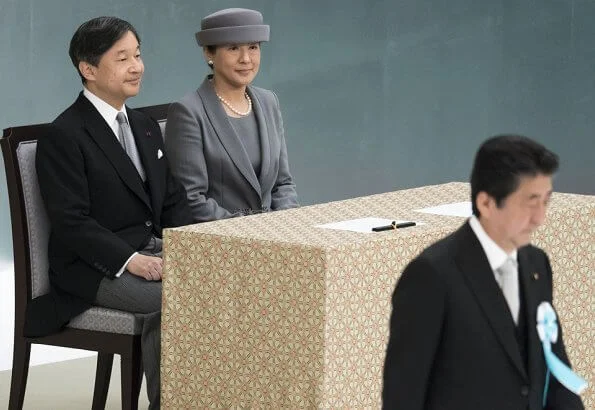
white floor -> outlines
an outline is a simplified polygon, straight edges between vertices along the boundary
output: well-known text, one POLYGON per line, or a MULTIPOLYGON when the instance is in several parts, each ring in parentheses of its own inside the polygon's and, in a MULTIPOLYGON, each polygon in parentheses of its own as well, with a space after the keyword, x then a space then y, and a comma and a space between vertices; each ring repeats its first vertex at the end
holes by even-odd
MULTIPOLYGON (((30 368, 23 410, 70 410, 91 409, 94 383, 95 367, 96 363, 95 358, 84 358, 37 366, 30 368)), ((119 356, 115 357, 106 406, 106 410, 114 410, 121 409, 120 368, 119 356)), ((0 410, 8 407, 11 371, 0 372, 0 410)), ((139 409, 146 409, 148 405, 144 381, 139 399, 139 409)))
MULTIPOLYGON (((14 277, 13 264, 6 261, 0 260, 0 371, 6 370, 12 368, 12 355, 14 331, 14 277)), ((91 356, 95 355, 95 353, 81 350, 63 348, 48 346, 34 345, 32 349, 30 363, 32 366, 91 356)))

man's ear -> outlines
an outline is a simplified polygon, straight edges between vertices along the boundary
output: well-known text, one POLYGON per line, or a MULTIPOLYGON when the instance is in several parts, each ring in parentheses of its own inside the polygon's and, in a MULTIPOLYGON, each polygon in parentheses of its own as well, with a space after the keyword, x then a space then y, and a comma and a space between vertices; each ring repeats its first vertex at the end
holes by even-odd
POLYGON ((486 191, 482 191, 477 194, 476 199, 476 206, 479 211, 480 215, 483 216, 489 217, 493 211, 496 206, 496 202, 486 191))
POLYGON ((91 81, 95 80, 96 72, 96 67, 95 67, 87 62, 84 61, 80 61, 78 67, 81 74, 87 81, 91 81))

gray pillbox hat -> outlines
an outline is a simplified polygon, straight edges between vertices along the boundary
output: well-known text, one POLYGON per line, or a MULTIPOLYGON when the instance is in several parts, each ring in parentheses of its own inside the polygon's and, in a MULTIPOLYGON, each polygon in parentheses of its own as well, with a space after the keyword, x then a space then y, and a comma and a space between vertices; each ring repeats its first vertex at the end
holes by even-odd
POLYGON ((261 13, 254 10, 239 8, 230 8, 218 11, 205 17, 201 21, 201 31, 196 33, 196 38, 199 46, 212 46, 228 44, 236 44, 261 42, 269 40, 269 36, 270 26, 262 24, 263 18, 261 13))

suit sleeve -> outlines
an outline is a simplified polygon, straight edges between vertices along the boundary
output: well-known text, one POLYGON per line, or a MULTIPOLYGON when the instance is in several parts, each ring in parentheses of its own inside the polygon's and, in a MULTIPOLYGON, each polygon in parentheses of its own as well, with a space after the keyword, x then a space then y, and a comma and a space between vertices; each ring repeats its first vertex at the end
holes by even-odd
POLYGON ((196 222, 208 221, 232 217, 232 213, 218 204, 214 199, 207 196, 209 185, 209 177, 203 149, 203 141, 204 135, 202 126, 199 122, 197 116, 193 114, 191 109, 181 102, 177 102, 170 105, 167 119, 165 145, 172 172, 185 188, 193 219, 196 222))
MULTIPOLYGON (((188 202, 186 190, 180 182, 172 173, 171 168, 170 159, 166 157, 167 162, 166 165, 166 189, 163 203, 161 211, 161 219, 162 228, 177 227, 193 224, 194 220, 188 202)), ((153 119, 153 124, 157 133, 161 134, 160 128, 157 122, 153 119)))
MULTIPOLYGON (((552 376, 550 378, 550 384, 546 403, 545 410, 584 410, 584 406, 580 397, 567 389, 562 385, 552 376)), ((552 350, 556 356, 570 367, 570 362, 565 349, 562 332, 562 325, 558 319, 559 334, 557 343, 552 344, 552 350)), ((552 272, 550 263, 547 255, 543 253, 547 270, 550 276, 550 280, 549 283, 552 284, 552 272)), ((552 289, 551 288, 549 293, 553 295, 552 289)), ((552 306, 553 304, 553 296, 552 297, 552 306)), ((558 318, 560 317, 556 312, 558 318)))
POLYGON ((91 267, 106 266, 110 272, 117 272, 136 250, 108 229, 99 224, 90 214, 90 202, 84 157, 75 139, 66 131, 50 125, 46 135, 38 140, 36 159, 37 174, 41 193, 51 225, 52 234, 61 245, 69 248, 91 267))
POLYGON ((184 226, 194 223, 191 210, 189 206, 186 192, 183 186, 173 175, 168 166, 167 177, 167 190, 162 210, 162 220, 164 228, 184 226))
POLYGON ((421 256, 414 260, 407 266, 398 282, 392 297, 392 312, 390 320, 390 331, 384 368, 382 399, 384 409, 413 410, 423 410, 425 406, 427 391, 435 355, 440 341, 445 305, 445 287, 431 264, 421 256))
POLYGON ((276 109, 279 120, 278 132, 277 133, 280 140, 280 147, 279 169, 276 181, 271 193, 271 210, 279 210, 293 208, 299 206, 297 198, 296 186, 290 173, 287 149, 284 134, 284 127, 278 100, 277 95, 273 93, 276 104, 276 109))

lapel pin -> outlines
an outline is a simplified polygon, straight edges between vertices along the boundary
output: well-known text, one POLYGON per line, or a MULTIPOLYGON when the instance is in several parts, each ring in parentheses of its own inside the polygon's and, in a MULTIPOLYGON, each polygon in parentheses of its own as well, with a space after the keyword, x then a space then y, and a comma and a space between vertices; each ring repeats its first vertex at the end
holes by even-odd
POLYGON ((539 278, 539 274, 536 272, 532 274, 533 280, 537 281, 539 278))
POLYGON ((157 154, 157 159, 161 159, 163 157, 163 153, 161 149, 158 149, 157 154))
POLYGON ((151 132, 150 131, 146 131, 146 135, 147 137, 151 137, 151 132))

